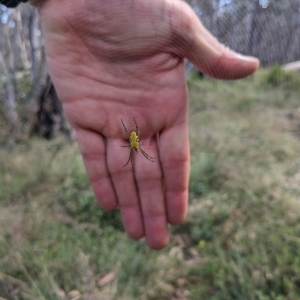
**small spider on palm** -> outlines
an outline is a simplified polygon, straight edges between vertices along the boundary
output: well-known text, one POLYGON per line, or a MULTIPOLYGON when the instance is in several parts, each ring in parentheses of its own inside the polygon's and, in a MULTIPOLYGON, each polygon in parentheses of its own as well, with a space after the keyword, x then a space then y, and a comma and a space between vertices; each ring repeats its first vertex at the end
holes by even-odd
POLYGON ((125 165, 122 167, 124 167, 131 161, 132 168, 133 172, 135 172, 134 163, 133 156, 134 158, 134 151, 139 152, 137 151, 141 151, 141 152, 149 161, 154 162, 154 158, 147 154, 143 148, 142 149, 142 145, 139 141, 139 134, 138 126, 134 117, 133 118, 136 126, 136 130, 133 130, 129 133, 123 122, 122 118, 121 121, 126 132, 128 136, 129 146, 120 146, 123 147, 130 147, 131 149, 129 158, 125 165))

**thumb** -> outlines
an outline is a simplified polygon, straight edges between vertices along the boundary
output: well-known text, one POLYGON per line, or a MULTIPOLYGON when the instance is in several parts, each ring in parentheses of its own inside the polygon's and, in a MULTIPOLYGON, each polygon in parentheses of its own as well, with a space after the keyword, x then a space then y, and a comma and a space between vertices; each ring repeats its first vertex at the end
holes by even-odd
POLYGON ((185 4, 182 4, 177 8, 181 11, 178 11, 180 18, 180 26, 175 34, 180 50, 181 55, 187 58, 202 72, 212 77, 222 79, 237 79, 245 77, 253 73, 259 67, 259 60, 256 58, 239 54, 226 47, 222 44, 205 28, 191 8, 191 7, 185 4))

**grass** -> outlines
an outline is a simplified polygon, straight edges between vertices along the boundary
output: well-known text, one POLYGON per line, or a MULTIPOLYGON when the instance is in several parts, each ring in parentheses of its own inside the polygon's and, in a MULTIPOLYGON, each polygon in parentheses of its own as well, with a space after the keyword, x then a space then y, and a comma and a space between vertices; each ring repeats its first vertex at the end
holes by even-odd
POLYGON ((190 137, 192 154, 190 188, 190 204, 188 218, 183 224, 172 229, 171 244, 160 252, 149 251, 143 241, 133 242, 124 235, 119 212, 104 212, 99 209, 88 182, 80 156, 74 144, 67 144, 59 138, 50 142, 31 140, 21 145, 16 145, 9 151, 0 149, 0 297, 7 299, 194 299, 223 300, 227 299, 288 300, 300 298, 300 167, 298 132, 300 128, 297 75, 289 75, 287 79, 275 69, 269 71, 263 70, 253 77, 235 82, 222 82, 192 78, 188 81, 190 92, 190 137))

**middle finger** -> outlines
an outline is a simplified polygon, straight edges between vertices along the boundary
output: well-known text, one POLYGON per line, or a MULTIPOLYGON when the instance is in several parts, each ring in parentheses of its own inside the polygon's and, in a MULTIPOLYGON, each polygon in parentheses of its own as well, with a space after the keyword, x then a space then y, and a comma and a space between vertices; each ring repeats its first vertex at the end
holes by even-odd
POLYGON ((166 212, 163 189, 163 182, 162 173, 159 160, 159 156, 156 137, 144 142, 146 144, 142 146, 146 154, 140 151, 135 156, 135 178, 143 216, 146 240, 149 247, 153 249, 160 249, 164 247, 168 244, 169 239, 167 223, 166 212), (146 156, 149 155, 156 158, 152 163, 146 156))
POLYGON ((109 140, 107 142, 107 163, 109 171, 117 196, 123 222, 125 230, 129 237, 136 239, 144 238, 144 228, 139 199, 131 166, 130 165, 130 161, 127 166, 123 167, 128 160, 130 153, 130 148, 122 148, 121 146, 127 143, 123 140, 109 140))

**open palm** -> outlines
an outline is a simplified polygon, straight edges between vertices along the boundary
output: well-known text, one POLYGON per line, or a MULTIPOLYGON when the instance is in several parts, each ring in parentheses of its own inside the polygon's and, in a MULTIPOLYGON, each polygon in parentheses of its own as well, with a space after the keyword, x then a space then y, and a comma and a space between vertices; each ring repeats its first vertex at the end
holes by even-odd
POLYGON ((101 206, 109 211, 119 204, 126 233, 135 240, 145 236, 148 246, 154 249, 160 249, 168 243, 168 233, 167 224, 179 224, 184 220, 187 208, 189 167, 189 147, 187 121, 187 111, 188 103, 184 69, 184 57, 188 57, 197 67, 207 74, 220 78, 241 78, 255 71, 258 65, 257 60, 237 55, 218 43, 201 24, 188 5, 178 0, 137 0, 133 1, 115 0, 47 0, 40 7, 49 71, 63 105, 67 118, 75 128, 78 141, 91 184, 101 206), (123 167, 128 160, 131 149, 120 147, 128 144, 128 137, 120 119, 122 119, 128 131, 137 129, 133 117, 136 121, 140 132, 139 137, 144 149, 156 161, 150 162, 140 152, 134 157, 135 173, 129 165, 123 167))

